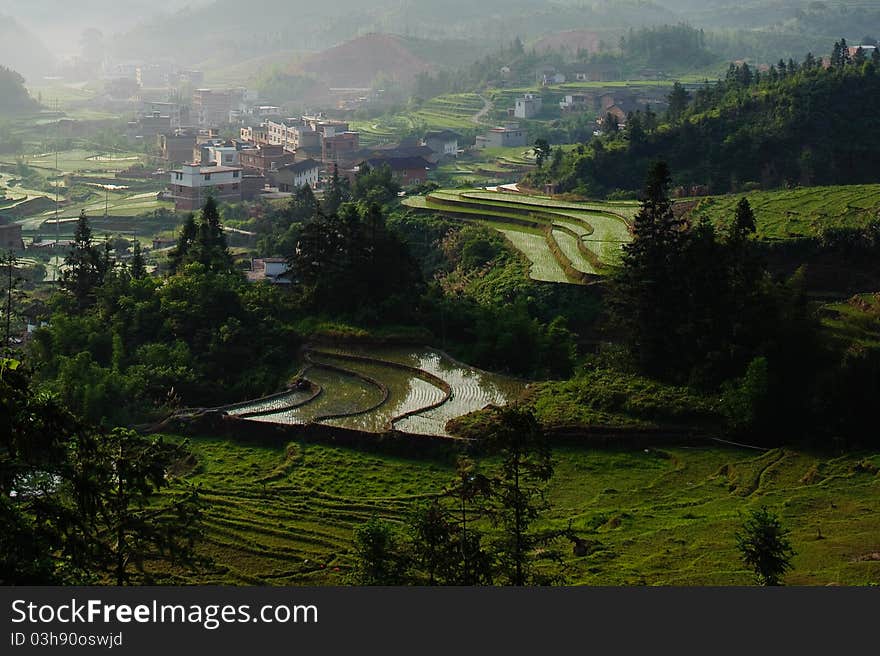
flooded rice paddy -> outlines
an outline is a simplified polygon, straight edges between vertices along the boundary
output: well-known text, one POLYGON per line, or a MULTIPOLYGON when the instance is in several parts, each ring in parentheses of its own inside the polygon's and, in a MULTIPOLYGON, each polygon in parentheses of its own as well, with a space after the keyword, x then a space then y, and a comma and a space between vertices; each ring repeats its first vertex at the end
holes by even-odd
POLYGON ((312 384, 308 389, 297 390, 225 408, 229 413, 257 421, 287 424, 304 424, 313 422, 373 432, 395 429, 414 434, 447 435, 445 422, 491 404, 503 405, 517 398, 525 388, 527 382, 497 374, 488 373, 459 363, 437 350, 394 347, 362 349, 325 348, 309 350, 306 355, 307 364, 302 376, 312 384))

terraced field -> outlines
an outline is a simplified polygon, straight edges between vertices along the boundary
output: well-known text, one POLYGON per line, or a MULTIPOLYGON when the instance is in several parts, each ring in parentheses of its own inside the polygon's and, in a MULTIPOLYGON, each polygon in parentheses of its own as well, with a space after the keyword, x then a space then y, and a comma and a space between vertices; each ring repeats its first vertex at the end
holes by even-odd
POLYGON ((787 190, 754 192, 701 199, 692 211, 693 215, 705 215, 719 225, 727 225, 733 218, 736 205, 742 197, 747 198, 755 214, 758 236, 767 239, 784 239, 818 235, 828 228, 862 228, 880 216, 880 184, 819 187, 810 187, 787 190))
POLYGON ((484 103, 478 94, 472 93, 463 94, 451 94, 437 97, 423 104, 421 108, 411 114, 414 119, 423 123, 430 129, 462 129, 474 127, 472 119, 483 107, 484 103))
POLYGON ((570 282, 558 260, 548 248, 545 237, 541 234, 518 229, 496 227, 518 251, 524 254, 531 264, 529 275, 531 279, 538 281, 561 283, 566 283, 570 282))
POLYGON ((525 387, 525 382, 477 370, 457 363, 437 351, 418 349, 373 349, 369 350, 324 349, 308 351, 307 358, 309 365, 301 375, 313 384, 308 390, 294 391, 224 408, 228 413, 262 422, 300 424, 315 422, 372 432, 381 432, 393 428, 417 434, 447 435, 445 424, 449 420, 490 404, 502 405, 519 396, 525 387))
POLYGON ((622 245, 630 240, 629 226, 638 209, 636 203, 580 203, 556 200, 544 197, 482 189, 468 190, 437 190, 422 198, 416 197, 405 199, 404 204, 415 209, 436 211, 458 219, 478 221, 499 230, 532 264, 529 277, 538 281, 584 283, 596 279, 606 266, 614 263, 622 245))
MULTIPOLYGON (((797 553, 785 582, 790 585, 865 585, 880 581, 880 453, 866 453, 834 458, 785 448, 765 452, 710 446, 703 448, 663 448, 633 451, 554 447, 555 474, 545 495, 550 506, 538 527, 556 529, 570 528, 596 545, 589 556, 574 557, 568 543, 560 544, 567 583, 593 585, 749 585, 752 581, 737 552, 734 536, 746 511, 767 504, 793 532, 791 538, 797 553)), ((396 523, 402 522, 413 503, 439 493, 455 474, 452 460, 405 459, 307 443, 256 445, 211 438, 193 438, 189 441, 197 466, 185 478, 200 487, 206 503, 206 537, 198 544, 200 553, 213 559, 213 565, 194 575, 176 571, 174 581, 200 584, 339 585, 351 567, 354 528, 374 515, 396 523)), ((480 465, 489 473, 495 462, 486 459, 480 465)))

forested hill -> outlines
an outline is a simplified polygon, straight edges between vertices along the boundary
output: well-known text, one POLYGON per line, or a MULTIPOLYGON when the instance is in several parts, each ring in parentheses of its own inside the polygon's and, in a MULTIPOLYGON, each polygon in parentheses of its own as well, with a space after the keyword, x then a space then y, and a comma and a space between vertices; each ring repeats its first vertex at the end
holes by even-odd
POLYGON ((24 85, 24 78, 16 72, 4 66, 0 66, 0 114, 12 114, 27 111, 31 111, 37 108, 38 104, 29 94, 24 85))
POLYGON ((677 84, 670 96, 670 111, 662 117, 640 111, 630 115, 625 129, 614 131, 609 120, 605 127, 606 134, 533 175, 532 183, 557 182, 560 191, 571 191, 594 196, 638 188, 652 160, 663 159, 669 163, 676 185, 704 187, 703 191, 718 193, 758 187, 767 189, 793 185, 844 184, 880 181, 880 114, 875 103, 880 96, 880 52, 872 57, 857 56, 853 59, 838 55, 829 69, 809 55, 803 63, 782 62, 759 74, 746 65, 731 67, 725 79, 690 94, 677 84))

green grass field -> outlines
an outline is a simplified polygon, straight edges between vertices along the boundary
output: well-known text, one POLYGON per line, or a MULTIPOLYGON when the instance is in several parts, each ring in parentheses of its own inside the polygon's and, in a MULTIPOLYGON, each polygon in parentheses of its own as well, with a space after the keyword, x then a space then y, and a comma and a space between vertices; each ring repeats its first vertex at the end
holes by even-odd
POLYGON ((743 196, 748 199, 755 213, 758 237, 769 239, 785 239, 794 237, 817 236, 826 228, 861 228, 880 216, 880 185, 850 185, 848 186, 810 187, 776 191, 757 191, 744 194, 736 194, 702 199, 691 213, 696 216, 705 215, 719 225, 726 225, 732 220, 736 205, 743 196))
MULTIPOLYGON (((569 523, 579 536, 599 542, 599 548, 589 556, 576 558, 565 545, 565 577, 570 584, 611 585, 749 585, 750 575, 739 562, 733 538, 744 511, 765 504, 780 515, 784 525, 792 529, 792 541, 797 553, 786 583, 809 585, 880 583, 880 453, 831 458, 788 449, 763 452, 719 447, 613 451, 569 447, 554 449, 556 472, 550 484, 544 527, 566 528, 569 523)), ((206 515, 207 535, 199 551, 215 560, 212 569, 185 578, 185 582, 205 584, 340 584, 352 563, 350 552, 353 528, 373 515, 400 522, 413 502, 438 493, 454 474, 451 462, 418 460, 375 455, 341 448, 301 444, 258 446, 198 437, 190 442, 198 464, 187 479, 199 485, 208 504, 206 515)))

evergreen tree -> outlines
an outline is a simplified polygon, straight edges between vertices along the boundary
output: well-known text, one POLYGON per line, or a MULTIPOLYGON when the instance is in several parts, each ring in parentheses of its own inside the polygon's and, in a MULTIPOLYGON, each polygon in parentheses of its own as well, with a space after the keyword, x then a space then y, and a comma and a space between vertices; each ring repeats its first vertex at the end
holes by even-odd
POLYGON ((531 411, 508 406, 497 411, 496 420, 485 438, 490 449, 501 457, 500 472, 493 482, 493 495, 497 504, 494 520, 501 529, 501 536, 493 543, 502 580, 508 585, 523 586, 544 582, 546 579, 538 574, 534 566, 534 552, 537 547, 546 545, 548 537, 533 530, 532 525, 545 507, 544 487, 554 473, 549 442, 531 411))
POLYGON ((355 530, 354 556, 355 564, 349 579, 354 585, 367 586, 394 586, 403 585, 409 582, 409 559, 398 531, 387 522, 374 517, 355 530))
POLYGON ((195 220, 195 215, 190 213, 187 217, 180 231, 176 245, 169 254, 168 260, 171 273, 175 273, 188 261, 189 255, 198 234, 198 227, 195 220))
POLYGON ((667 118, 671 123, 675 123, 679 122, 690 101, 690 94, 680 83, 676 81, 673 86, 672 90, 667 97, 668 105, 667 114, 667 118))
POLYGON ((62 287, 72 295, 79 309, 84 310, 93 303, 96 289, 100 286, 109 267, 109 244, 105 244, 104 253, 94 244, 88 219, 83 209, 78 220, 74 238, 74 243, 71 250, 65 259, 65 269, 62 274, 61 283, 62 287))
POLYGON ((179 235, 177 244, 169 258, 172 273, 179 271, 186 264, 197 262, 205 266, 206 270, 218 273, 226 273, 234 270, 233 260, 229 252, 226 237, 221 224, 219 212, 216 201, 209 196, 204 205, 198 220, 192 215, 188 217, 179 235))
POLYGON ((196 565, 195 543, 200 533, 201 505, 197 491, 190 487, 175 494, 159 492, 169 486, 168 472, 170 467, 186 454, 184 447, 164 442, 161 438, 145 438, 131 430, 118 428, 95 439, 94 449, 82 453, 79 487, 93 491, 96 510, 93 536, 89 536, 95 559, 118 586, 133 583, 151 583, 151 574, 147 566, 154 560, 161 560, 173 565, 196 565))
POLYGON ((133 253, 130 265, 130 274, 133 279, 138 280, 142 279, 147 276, 145 260, 141 248, 139 240, 134 240, 133 253))
POLYGON ((340 206, 346 199, 346 188, 339 176, 338 165, 334 163, 332 176, 324 195, 322 206, 322 210, 324 215, 328 216, 336 214, 340 206))
POLYGON ((666 162, 655 162, 649 171, 641 207, 634 220, 632 241, 624 246, 621 267, 612 277, 609 301, 612 323, 645 373, 660 377, 669 375, 671 361, 679 356, 679 344, 673 329, 678 323, 682 300, 681 288, 683 272, 679 270, 677 256, 681 249, 682 239, 682 222, 674 216, 668 192, 671 179, 666 162))
POLYGON ((533 148, 538 168, 541 168, 544 162, 551 153, 550 145, 546 139, 537 139, 534 144, 533 148))
POLYGON ((766 586, 779 586, 783 575, 792 568, 791 559, 796 554, 789 541, 790 530, 783 528, 777 516, 763 506, 757 510, 751 511, 743 524, 742 530, 736 533, 736 542, 744 563, 752 569, 758 584, 766 586))

